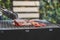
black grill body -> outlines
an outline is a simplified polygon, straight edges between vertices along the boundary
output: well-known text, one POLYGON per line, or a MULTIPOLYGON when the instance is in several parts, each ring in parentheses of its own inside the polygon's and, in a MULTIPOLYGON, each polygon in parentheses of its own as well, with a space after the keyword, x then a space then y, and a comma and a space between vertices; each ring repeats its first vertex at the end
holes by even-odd
POLYGON ((17 27, 12 25, 11 22, 7 21, 9 22, 5 21, 0 21, 0 40, 60 40, 60 30, 59 26, 52 24, 47 25, 49 26, 44 27, 40 27, 36 28, 32 26, 25 27, 27 26, 21 27, 17 27))

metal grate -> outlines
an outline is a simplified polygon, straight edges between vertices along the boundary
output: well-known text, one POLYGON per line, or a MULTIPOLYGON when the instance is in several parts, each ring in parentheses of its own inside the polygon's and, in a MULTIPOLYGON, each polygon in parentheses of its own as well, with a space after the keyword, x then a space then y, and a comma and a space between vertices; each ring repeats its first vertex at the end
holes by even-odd
POLYGON ((35 29, 46 28, 60 28, 59 26, 52 24, 47 25, 49 26, 44 27, 40 27, 28 26, 19 27, 13 26, 11 23, 14 21, 8 20, 4 21, 6 20, 1 20, 0 23, 0 30, 13 30, 17 29, 15 30, 20 29, 35 29))

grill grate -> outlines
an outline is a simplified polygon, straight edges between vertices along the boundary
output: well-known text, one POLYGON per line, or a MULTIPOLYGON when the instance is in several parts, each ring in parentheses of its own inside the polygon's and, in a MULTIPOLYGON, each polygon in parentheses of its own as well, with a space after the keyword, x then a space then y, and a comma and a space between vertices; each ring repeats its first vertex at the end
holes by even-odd
POLYGON ((39 27, 29 26, 17 27, 11 24, 13 21, 9 20, 0 20, 0 30, 7 30, 18 29, 35 29, 46 28, 59 28, 59 26, 52 24, 47 25, 49 26, 43 27, 39 27))

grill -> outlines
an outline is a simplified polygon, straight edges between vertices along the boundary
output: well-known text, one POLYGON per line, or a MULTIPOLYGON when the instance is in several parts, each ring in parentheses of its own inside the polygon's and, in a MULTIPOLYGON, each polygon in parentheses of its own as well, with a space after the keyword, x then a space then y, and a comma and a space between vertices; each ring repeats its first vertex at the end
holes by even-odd
POLYGON ((47 28, 60 28, 58 25, 53 24, 49 24, 45 27, 40 27, 28 26, 19 27, 12 25, 13 20, 0 20, 0 30, 13 30, 24 29, 36 29, 47 28))

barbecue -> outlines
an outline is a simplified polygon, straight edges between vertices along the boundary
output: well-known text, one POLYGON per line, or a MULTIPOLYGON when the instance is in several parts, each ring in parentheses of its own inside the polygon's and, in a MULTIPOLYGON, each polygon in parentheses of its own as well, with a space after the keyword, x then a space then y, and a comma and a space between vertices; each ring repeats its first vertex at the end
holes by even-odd
POLYGON ((44 27, 40 27, 28 26, 24 26, 20 27, 19 25, 19 27, 12 25, 13 21, 14 20, 0 20, 0 30, 13 30, 17 29, 15 30, 22 29, 35 29, 46 28, 60 28, 59 26, 54 24, 50 24, 44 27))
POLYGON ((2 14, 3 15, 3 20, 0 20, 0 30, 15 30, 16 29, 18 30, 18 29, 40 29, 40 28, 59 28, 59 26, 48 22, 48 21, 45 20, 40 20, 40 19, 31 19, 31 20, 25 19, 25 20, 24 19, 21 20, 20 18, 19 21, 17 19, 18 18, 18 15, 15 13, 9 10, 6 9, 6 8, 3 8, 1 7, 0 11, 1 10, 1 11, 3 14, 2 14), (4 17, 7 18, 5 21, 4 17), (9 18, 9 20, 8 19, 9 18), (13 24, 13 23, 15 23, 13 24), (6 16, 6 17, 5 16, 6 16), (15 19, 16 19, 16 20, 15 19), (14 25, 15 24, 15 25, 14 25))

